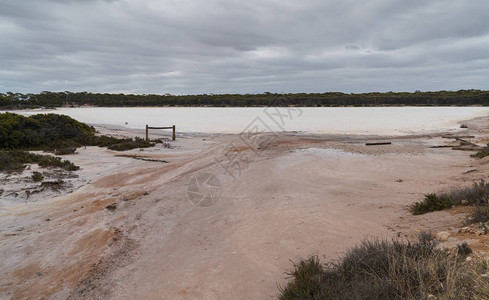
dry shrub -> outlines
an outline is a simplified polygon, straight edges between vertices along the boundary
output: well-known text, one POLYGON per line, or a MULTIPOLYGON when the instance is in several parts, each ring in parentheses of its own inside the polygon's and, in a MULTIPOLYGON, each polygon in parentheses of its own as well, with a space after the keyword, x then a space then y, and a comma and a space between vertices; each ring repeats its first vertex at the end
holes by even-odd
POLYGON ((414 243, 396 241, 374 240, 365 240, 358 246, 351 248, 341 260, 321 266, 317 258, 309 258, 294 265, 294 270, 288 274, 295 278, 284 288, 280 288, 281 294, 279 299, 421 299, 426 299, 431 295, 441 299, 488 299, 489 291, 489 278, 479 276, 486 271, 486 265, 474 260, 467 262, 464 257, 436 248, 437 242, 428 234, 424 234, 414 243))

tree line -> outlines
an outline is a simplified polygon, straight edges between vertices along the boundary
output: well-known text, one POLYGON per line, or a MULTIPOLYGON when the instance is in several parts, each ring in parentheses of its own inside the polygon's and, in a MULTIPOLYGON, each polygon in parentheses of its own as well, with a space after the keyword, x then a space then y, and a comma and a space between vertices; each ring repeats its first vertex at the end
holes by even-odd
POLYGON ((413 92, 378 92, 351 94, 338 92, 314 93, 271 93, 267 92, 260 94, 211 94, 189 95, 176 95, 166 94, 162 95, 150 94, 137 95, 133 94, 120 94, 77 92, 53 92, 45 91, 37 94, 7 93, 0 93, 0 109, 17 109, 47 107, 78 106, 121 107, 148 106, 200 106, 223 107, 284 106, 292 105, 305 107, 326 106, 388 106, 405 105, 414 106, 489 105, 489 91, 471 89, 471 90, 424 92, 419 91, 413 92))

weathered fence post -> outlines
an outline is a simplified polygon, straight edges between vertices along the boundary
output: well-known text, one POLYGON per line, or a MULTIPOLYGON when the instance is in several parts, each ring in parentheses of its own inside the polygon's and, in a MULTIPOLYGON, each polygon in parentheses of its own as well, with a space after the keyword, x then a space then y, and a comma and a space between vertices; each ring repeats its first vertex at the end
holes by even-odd
POLYGON ((146 141, 150 140, 149 139, 149 129, 147 124, 146 126, 146 141))
POLYGON ((176 137, 176 129, 174 124, 173 127, 173 131, 172 140, 175 141, 176 137))

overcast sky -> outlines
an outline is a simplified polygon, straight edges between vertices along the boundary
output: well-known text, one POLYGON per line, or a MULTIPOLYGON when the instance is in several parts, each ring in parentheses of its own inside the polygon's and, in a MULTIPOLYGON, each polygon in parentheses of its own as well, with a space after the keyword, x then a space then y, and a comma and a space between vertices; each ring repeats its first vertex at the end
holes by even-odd
POLYGON ((319 92, 338 91, 345 92, 489 89, 489 1, 485 0, 355 0, 238 0, 0 0, 0 92, 78 91, 173 94, 286 92, 319 92))

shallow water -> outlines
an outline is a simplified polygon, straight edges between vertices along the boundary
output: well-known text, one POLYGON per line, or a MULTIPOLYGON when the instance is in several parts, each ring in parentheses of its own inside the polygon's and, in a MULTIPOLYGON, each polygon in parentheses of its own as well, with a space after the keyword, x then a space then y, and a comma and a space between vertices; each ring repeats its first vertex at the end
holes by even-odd
POLYGON ((53 110, 40 110, 16 111, 25 115, 29 115, 37 113, 54 113, 67 115, 83 122, 94 125, 109 125, 129 128, 144 129, 146 124, 150 126, 167 126, 176 125, 177 132, 230 133, 272 131, 297 131, 315 133, 354 134, 376 134, 399 135, 418 133, 427 133, 436 131, 457 130, 460 126, 460 122, 477 117, 489 115, 489 109, 485 107, 339 107, 331 108, 327 107, 319 108, 252 108, 162 107, 137 107, 125 108, 84 107, 82 108, 60 108, 53 110))

